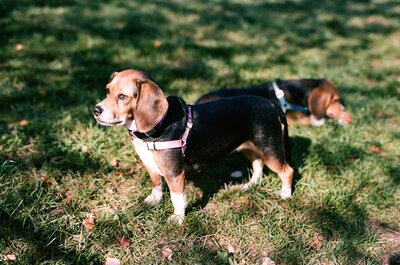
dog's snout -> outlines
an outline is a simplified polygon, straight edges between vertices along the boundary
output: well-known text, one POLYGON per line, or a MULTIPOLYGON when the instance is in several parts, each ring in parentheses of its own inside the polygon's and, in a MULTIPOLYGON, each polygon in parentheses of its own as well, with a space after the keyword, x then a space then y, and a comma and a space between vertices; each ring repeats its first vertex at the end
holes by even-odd
POLYGON ((101 113, 102 115, 103 109, 101 106, 96 105, 93 109, 93 113, 95 116, 99 116, 101 113))

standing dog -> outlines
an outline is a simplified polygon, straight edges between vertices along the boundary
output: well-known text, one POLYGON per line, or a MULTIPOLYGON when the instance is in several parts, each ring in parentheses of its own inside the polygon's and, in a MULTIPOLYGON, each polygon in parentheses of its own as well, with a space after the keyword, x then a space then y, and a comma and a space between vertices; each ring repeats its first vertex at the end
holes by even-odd
POLYGON ((213 91, 200 97, 195 104, 203 103, 222 98, 244 95, 252 95, 262 97, 279 102, 285 113, 289 124, 299 123, 305 125, 310 125, 319 126, 325 124, 325 118, 329 118, 334 120, 341 125, 346 125, 350 123, 350 115, 345 111, 343 106, 339 100, 339 93, 336 87, 330 82, 324 79, 315 79, 281 80, 279 79, 272 82, 265 83, 258 86, 248 88, 224 89, 213 91))
POLYGON ((108 92, 106 98, 94 107, 93 114, 99 124, 107 126, 116 125, 123 125, 127 127, 132 138, 135 149, 149 173, 153 186, 152 193, 144 200, 148 204, 154 204, 159 202, 163 196, 161 175, 165 179, 170 191, 175 213, 169 219, 180 224, 183 222, 187 205, 184 178, 187 171, 191 168, 197 169, 204 165, 212 162, 225 156, 235 150, 241 152, 252 162, 253 174, 249 182, 244 185, 244 190, 258 182, 262 178, 264 165, 279 175, 283 185, 278 195, 285 199, 291 196, 293 169, 289 165, 288 130, 285 117, 278 105, 263 98, 251 96, 243 96, 220 100, 204 104, 189 106, 181 99, 173 96, 166 98, 157 84, 149 79, 143 72, 131 69, 112 74, 111 79, 107 86, 108 92))

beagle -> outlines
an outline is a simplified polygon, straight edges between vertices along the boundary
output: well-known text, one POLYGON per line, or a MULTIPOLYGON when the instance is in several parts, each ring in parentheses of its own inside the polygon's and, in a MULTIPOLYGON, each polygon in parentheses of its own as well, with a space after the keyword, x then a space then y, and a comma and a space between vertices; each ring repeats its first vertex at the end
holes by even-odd
POLYGON ((235 151, 243 153, 252 163, 253 173, 251 179, 243 186, 244 190, 259 182, 263 174, 264 165, 279 175, 282 185, 279 195, 285 200, 291 196, 292 189, 293 169, 288 163, 289 155, 288 129, 285 117, 279 105, 263 98, 252 96, 242 96, 223 99, 199 105, 187 105, 181 98, 173 96, 165 97, 160 87, 144 73, 137 70, 129 69, 120 72, 113 73, 109 82, 106 87, 108 91, 106 98, 97 104, 93 110, 93 115, 99 124, 107 126, 118 125, 127 127, 136 151, 148 172, 153 186, 151 194, 145 199, 145 203, 152 205, 157 203, 163 198, 162 181, 162 176, 169 188, 174 209, 174 214, 168 219, 179 224, 183 222, 187 205, 184 179, 186 173, 191 169, 200 169, 205 165, 213 162, 235 151))
POLYGON ((293 124, 298 123, 304 125, 308 125, 319 126, 325 123, 325 118, 329 118, 334 120, 339 124, 344 125, 348 125, 351 119, 349 114, 345 111, 344 106, 340 103, 338 90, 330 81, 323 79, 303 79, 283 80, 277 79, 277 80, 248 88, 224 89, 213 91, 200 97, 195 104, 203 103, 222 98, 243 95, 253 95, 262 97, 273 100, 279 103, 286 114, 287 120, 289 124, 293 124))

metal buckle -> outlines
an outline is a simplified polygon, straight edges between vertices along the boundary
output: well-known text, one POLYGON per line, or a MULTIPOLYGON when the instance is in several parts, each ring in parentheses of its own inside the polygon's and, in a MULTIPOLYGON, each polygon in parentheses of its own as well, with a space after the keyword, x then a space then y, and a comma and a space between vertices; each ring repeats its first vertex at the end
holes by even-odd
POLYGON ((144 142, 142 142, 146 144, 147 150, 157 150, 156 147, 155 142, 153 141, 151 142, 144 142), (150 143, 153 145, 151 147, 150 143))

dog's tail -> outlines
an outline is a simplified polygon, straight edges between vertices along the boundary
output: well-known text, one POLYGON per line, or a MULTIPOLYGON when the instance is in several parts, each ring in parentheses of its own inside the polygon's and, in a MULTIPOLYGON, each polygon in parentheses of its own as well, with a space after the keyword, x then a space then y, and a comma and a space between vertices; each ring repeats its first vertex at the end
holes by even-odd
POLYGON ((279 104, 278 102, 272 100, 274 106, 278 113, 280 122, 283 126, 282 134, 283 144, 285 155, 285 162, 288 163, 290 162, 291 154, 291 150, 289 137, 288 126, 286 116, 279 104))

